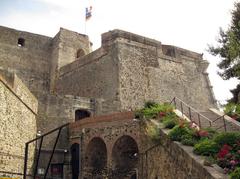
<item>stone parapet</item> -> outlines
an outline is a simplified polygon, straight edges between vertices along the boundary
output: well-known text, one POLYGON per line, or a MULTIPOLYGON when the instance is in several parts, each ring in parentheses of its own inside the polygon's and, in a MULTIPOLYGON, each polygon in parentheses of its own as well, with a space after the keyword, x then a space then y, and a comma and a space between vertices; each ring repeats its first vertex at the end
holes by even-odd
MULTIPOLYGON (((36 115, 38 107, 38 102, 36 99, 27 88, 15 74, 5 72, 7 78, 5 79, 3 75, 0 75, 0 139, 0 168, 1 172, 19 173, 23 173, 24 159, 24 155, 25 143, 32 139, 36 137, 36 133, 37 129, 36 124, 36 115)), ((34 153, 35 145, 29 146, 29 150, 28 157, 29 155, 28 165, 28 169, 31 170, 33 162, 34 153)))

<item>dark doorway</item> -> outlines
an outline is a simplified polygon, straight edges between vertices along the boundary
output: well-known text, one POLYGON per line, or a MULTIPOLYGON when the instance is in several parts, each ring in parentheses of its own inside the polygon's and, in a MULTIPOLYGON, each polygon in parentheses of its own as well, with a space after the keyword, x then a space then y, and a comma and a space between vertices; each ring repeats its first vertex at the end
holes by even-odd
POLYGON ((76 110, 75 113, 75 121, 81 120, 81 119, 85 118, 90 117, 90 112, 86 110, 80 109, 78 110, 76 110))
POLYGON ((139 154, 138 147, 136 142, 132 137, 124 135, 125 136, 120 137, 115 143, 113 147, 112 156, 113 178, 126 178, 127 176, 131 176, 131 179, 136 179, 137 177, 136 171, 138 167, 138 160, 139 154))
POLYGON ((51 176, 54 178, 62 178, 63 176, 63 163, 59 163, 57 164, 51 164, 51 176))
POLYGON ((71 157, 72 173, 72 179, 78 179, 79 173, 79 159, 80 155, 79 144, 76 143, 72 145, 71 148, 71 157))
POLYGON ((107 150, 106 146, 104 142, 101 138, 97 137, 94 137, 89 143, 87 147, 87 149, 85 157, 85 166, 87 170, 86 172, 90 174, 96 178, 103 178, 102 176, 105 174, 107 165, 107 150))

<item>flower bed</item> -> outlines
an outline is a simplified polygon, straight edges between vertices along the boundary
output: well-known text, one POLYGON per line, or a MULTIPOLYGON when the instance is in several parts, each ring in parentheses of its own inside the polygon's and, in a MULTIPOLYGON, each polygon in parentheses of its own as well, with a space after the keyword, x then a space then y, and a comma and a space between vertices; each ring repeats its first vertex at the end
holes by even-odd
POLYGON ((230 175, 231 179, 240 179, 240 132, 230 132, 226 133, 218 132, 214 130, 209 128, 205 129, 200 129, 194 124, 180 118, 176 115, 174 111, 174 107, 168 104, 157 104, 152 102, 148 102, 143 109, 136 111, 136 118, 140 119, 145 127, 146 135, 148 135, 153 141, 157 142, 162 139, 160 139, 158 123, 162 123, 165 128, 171 129, 168 135, 171 140, 180 142, 184 145, 193 146, 193 152, 198 155, 206 156, 206 162, 209 166, 214 163, 218 164, 219 166, 223 168, 225 173, 230 175), (151 122, 153 118, 155 122, 151 122))

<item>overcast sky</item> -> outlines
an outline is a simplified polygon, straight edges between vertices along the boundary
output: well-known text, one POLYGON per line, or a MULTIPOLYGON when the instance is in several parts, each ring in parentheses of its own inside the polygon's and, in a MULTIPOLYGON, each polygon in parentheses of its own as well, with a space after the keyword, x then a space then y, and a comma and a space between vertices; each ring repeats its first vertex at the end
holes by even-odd
POLYGON ((217 69, 216 64, 220 59, 212 56, 207 53, 207 44, 216 44, 216 40, 219 31, 219 27, 227 28, 231 20, 231 8, 233 10, 234 0, 0 0, 0 25, 11 27, 16 29, 28 31, 49 36, 53 36, 58 32, 60 27, 62 27, 82 33, 85 33, 85 25, 86 27, 86 33, 90 38, 94 45, 94 49, 100 47, 101 33, 115 29, 120 29, 132 32, 161 41, 162 43, 177 46, 201 53, 204 53, 204 58, 210 62, 208 70, 210 78, 217 100, 223 101, 231 97, 229 90, 235 87, 237 82, 236 80, 224 81, 217 75, 217 69), (85 8, 91 5, 93 8, 93 17, 85 24, 85 8))

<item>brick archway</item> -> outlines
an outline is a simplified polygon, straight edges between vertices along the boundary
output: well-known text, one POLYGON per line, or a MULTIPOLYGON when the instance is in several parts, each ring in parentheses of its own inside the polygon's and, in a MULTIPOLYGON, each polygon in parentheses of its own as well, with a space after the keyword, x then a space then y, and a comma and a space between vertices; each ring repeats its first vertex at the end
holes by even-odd
POLYGON ((124 178, 128 177, 131 178, 137 175, 136 173, 137 167, 138 169, 139 155, 139 151, 137 143, 133 137, 126 135, 124 135, 119 138, 116 141, 113 146, 112 151, 112 164, 113 178, 124 178))
POLYGON ((96 177, 94 178, 100 178, 106 173, 107 165, 107 147, 104 141, 99 137, 95 137, 91 139, 91 140, 88 144, 86 150, 84 161, 84 170, 86 175, 91 175, 96 177))

